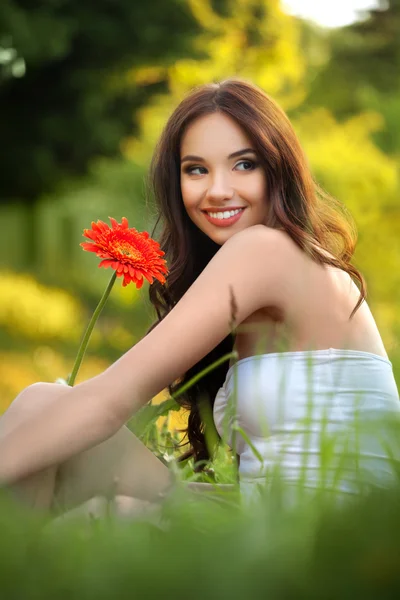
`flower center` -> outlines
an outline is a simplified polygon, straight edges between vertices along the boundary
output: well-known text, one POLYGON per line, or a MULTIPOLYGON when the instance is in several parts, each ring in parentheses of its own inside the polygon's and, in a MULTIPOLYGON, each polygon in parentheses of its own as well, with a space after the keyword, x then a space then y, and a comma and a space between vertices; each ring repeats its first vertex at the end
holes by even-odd
POLYGON ((142 258, 142 254, 138 251, 130 244, 128 242, 124 242, 118 241, 116 245, 116 248, 119 253, 134 260, 139 260, 142 258))

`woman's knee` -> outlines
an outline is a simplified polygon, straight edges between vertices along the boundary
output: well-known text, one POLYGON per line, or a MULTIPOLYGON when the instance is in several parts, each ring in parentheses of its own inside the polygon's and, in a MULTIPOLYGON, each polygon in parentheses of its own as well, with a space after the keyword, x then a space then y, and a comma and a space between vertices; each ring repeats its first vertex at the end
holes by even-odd
POLYGON ((16 397, 4 413, 0 417, 0 436, 10 433, 16 427, 20 424, 38 413, 44 408, 52 403, 62 395, 69 392, 70 388, 67 386, 60 385, 56 396, 54 392, 54 384, 50 384, 42 382, 38 382, 31 385, 22 390, 16 397))

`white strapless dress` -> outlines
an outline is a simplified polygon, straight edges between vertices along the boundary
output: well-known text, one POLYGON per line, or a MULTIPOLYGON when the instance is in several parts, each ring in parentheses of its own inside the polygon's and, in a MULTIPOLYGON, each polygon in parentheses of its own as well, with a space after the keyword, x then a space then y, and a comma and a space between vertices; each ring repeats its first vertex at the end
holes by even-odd
POLYGON ((241 359, 229 369, 224 384, 217 393, 213 410, 215 426, 220 435, 240 457, 239 475, 241 491, 246 498, 252 498, 257 483, 268 484, 273 482, 277 474, 283 483, 296 485, 313 490, 322 489, 340 494, 356 494, 372 486, 387 487, 397 481, 400 470, 400 402, 391 362, 381 356, 366 352, 331 348, 325 350, 271 353, 241 359))

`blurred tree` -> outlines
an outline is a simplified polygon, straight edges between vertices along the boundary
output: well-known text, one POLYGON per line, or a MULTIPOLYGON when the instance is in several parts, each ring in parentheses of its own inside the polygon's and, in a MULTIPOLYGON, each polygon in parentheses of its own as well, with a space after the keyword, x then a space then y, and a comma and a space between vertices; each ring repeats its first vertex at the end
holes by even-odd
POLYGON ((137 85, 125 75, 133 66, 157 64, 167 65, 183 55, 194 54, 192 39, 201 31, 201 26, 192 13, 187 0, 153 0, 149 3, 132 0, 35 0, 2 0, 0 7, 0 108, 2 155, 2 168, 0 174, 0 202, 10 202, 14 197, 31 204, 40 194, 53 190, 60 180, 86 172, 90 159, 95 156, 112 156, 118 154, 120 139, 135 130, 134 111, 147 102, 151 94, 166 87, 163 80, 137 85))
MULTIPOLYGON (((398 118, 400 104, 400 0, 380 0, 379 8, 367 11, 367 18, 344 28, 339 28, 328 32, 313 30, 312 39, 308 47, 312 52, 316 47, 315 36, 319 37, 320 48, 325 59, 325 66, 309 77, 309 90, 306 101, 307 106, 325 106, 341 119, 371 109, 381 113, 385 121, 385 125, 374 137, 385 151, 393 153, 400 151, 400 124, 398 118)), ((303 35, 310 31, 310 25, 304 22, 303 35)))

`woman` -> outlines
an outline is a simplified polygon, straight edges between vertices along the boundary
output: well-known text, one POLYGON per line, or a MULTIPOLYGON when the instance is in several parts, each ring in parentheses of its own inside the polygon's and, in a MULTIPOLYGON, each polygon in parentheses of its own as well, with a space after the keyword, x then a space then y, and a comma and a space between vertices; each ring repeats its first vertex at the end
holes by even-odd
MULTIPOLYGON (((340 212, 340 204, 321 192, 313 178, 290 122, 275 102, 255 86, 242 81, 231 80, 198 88, 182 101, 168 121, 152 161, 151 178, 163 225, 161 241, 170 269, 166 287, 154 283, 149 294, 159 319, 146 336, 101 374, 72 388, 42 382, 24 389, 0 420, 0 479, 33 506, 47 509, 56 505, 63 511, 111 494, 152 502, 171 487, 171 473, 124 425, 137 410, 167 386, 173 391, 205 366, 235 347, 240 362, 219 367, 188 392, 182 402, 190 408, 188 435, 195 461, 208 458, 200 407, 212 408, 216 427, 223 435, 224 415, 228 415, 227 436, 239 456, 242 483, 260 481, 275 464, 281 464, 284 479, 289 482, 298 479, 305 452, 312 455, 304 484, 315 488, 322 454, 315 436, 322 432, 322 412, 333 398, 332 433, 346 431, 354 421, 356 398, 361 381, 364 393, 362 408, 366 415, 398 414, 398 393, 384 345, 365 298, 365 285, 361 274, 350 263, 355 247, 354 231, 340 212), (307 412, 309 393, 307 381, 310 358, 312 362, 311 381, 319 413, 307 427, 297 425, 307 412), (237 421, 245 436, 234 435, 227 405, 233 393, 234 374, 238 378, 237 421), (283 419, 278 419, 281 383, 286 385, 283 419), (231 320, 232 295, 237 331, 232 335, 231 320), (268 420, 269 432, 262 431, 263 422, 268 420), (257 378, 251 367, 260 366, 257 378), (305 449, 306 433, 312 442, 305 449), (260 390, 264 400, 255 402, 260 390), (352 277, 359 281, 360 291, 353 282, 352 277)), ((351 476, 338 485, 341 492, 354 492, 351 476)), ((361 447, 361 456, 369 458, 373 436, 361 447)), ((385 460, 378 462, 379 470, 385 482, 389 476, 385 460)), ((365 473, 376 469, 366 461, 365 473)), ((373 451, 378 457, 383 453, 374 446, 373 451)))

